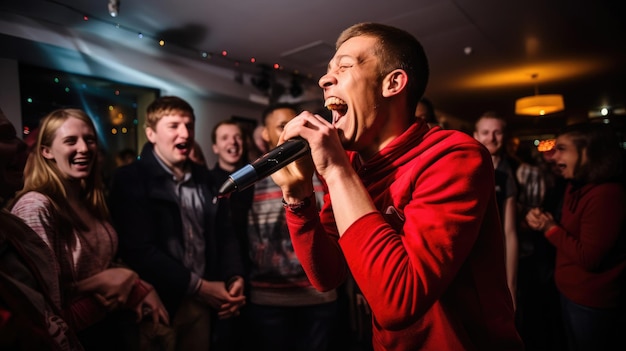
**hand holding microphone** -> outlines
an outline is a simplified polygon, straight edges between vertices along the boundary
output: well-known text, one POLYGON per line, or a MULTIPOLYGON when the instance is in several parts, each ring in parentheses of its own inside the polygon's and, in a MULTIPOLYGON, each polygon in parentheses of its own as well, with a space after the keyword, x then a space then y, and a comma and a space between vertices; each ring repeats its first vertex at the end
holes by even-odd
POLYGON ((224 196, 235 191, 241 191, 251 186, 257 181, 266 177, 306 154, 310 150, 307 142, 301 138, 295 138, 287 140, 253 162, 232 173, 219 189, 219 196, 224 196))
MULTIPOLYGON (((276 183, 283 188, 284 195, 286 200, 293 196, 297 198, 310 195, 312 190, 311 179, 315 171, 326 171, 328 165, 335 165, 335 160, 339 159, 341 163, 345 163, 349 167, 349 163, 336 131, 332 125, 322 117, 307 111, 304 111, 286 124, 281 138, 284 142, 255 161, 232 173, 220 189, 218 196, 224 196, 235 191, 240 191, 252 185, 257 181, 271 175, 276 183), (313 155, 312 162, 303 162, 295 167, 285 167, 306 155, 313 155), (309 142, 317 148, 311 149, 309 142), (284 172, 277 171, 284 168, 284 172), (280 181, 275 177, 279 175, 280 181)), ((320 176, 326 176, 322 172, 320 176)))

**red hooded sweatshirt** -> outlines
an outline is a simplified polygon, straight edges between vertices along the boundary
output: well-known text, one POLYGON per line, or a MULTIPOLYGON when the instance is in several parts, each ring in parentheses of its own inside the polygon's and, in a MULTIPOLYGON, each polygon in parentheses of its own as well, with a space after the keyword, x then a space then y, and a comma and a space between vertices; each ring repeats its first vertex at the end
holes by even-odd
POLYGON ((515 328, 513 304, 506 282, 504 241, 495 198, 494 171, 488 151, 473 138, 461 132, 428 127, 418 122, 394 140, 370 160, 358 167, 356 153, 348 154, 378 210, 361 217, 339 238, 332 211, 332 204, 327 194, 320 216, 313 206, 298 212, 287 211, 288 223, 295 250, 313 285, 321 291, 337 287, 345 278, 349 269, 371 308, 373 316, 373 344, 375 350, 523 350, 523 344, 515 328))

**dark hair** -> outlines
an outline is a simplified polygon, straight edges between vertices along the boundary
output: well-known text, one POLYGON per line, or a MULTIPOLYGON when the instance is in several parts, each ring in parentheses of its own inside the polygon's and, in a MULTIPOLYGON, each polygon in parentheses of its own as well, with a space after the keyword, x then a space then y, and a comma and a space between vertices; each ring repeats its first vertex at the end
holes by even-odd
POLYGON ((262 121, 264 125, 265 125, 267 117, 272 113, 277 110, 280 109, 289 109, 293 111, 297 114, 298 114, 298 110, 296 106, 292 104, 288 103, 277 103, 271 105, 264 109, 263 113, 262 114, 262 121))
POLYGON ((567 126, 558 133, 558 136, 566 135, 570 137, 577 150, 579 158, 578 164, 574 172, 574 180, 584 183, 603 183, 613 181, 620 181, 623 174, 623 155, 619 143, 619 138, 613 129, 606 125, 598 123, 583 122, 567 126), (582 164, 583 155, 586 156, 586 162, 582 164))
POLYGON ((354 37, 365 36, 376 38, 378 42, 375 49, 375 54, 380 60, 379 71, 379 75, 381 79, 395 69, 402 69, 408 74, 407 90, 408 94, 407 101, 408 107, 411 111, 415 111, 419 99, 423 96, 429 77, 429 67, 427 58, 421 43, 411 34, 403 30, 387 25, 375 23, 358 23, 344 30, 337 40, 336 45, 337 49, 346 41, 354 37))
POLYGON ((237 121, 233 120, 222 120, 216 124, 212 130, 211 135, 212 144, 216 144, 216 139, 217 137, 216 132, 219 127, 223 125, 233 125, 238 127, 242 133, 243 136, 244 131, 240 124, 237 121))

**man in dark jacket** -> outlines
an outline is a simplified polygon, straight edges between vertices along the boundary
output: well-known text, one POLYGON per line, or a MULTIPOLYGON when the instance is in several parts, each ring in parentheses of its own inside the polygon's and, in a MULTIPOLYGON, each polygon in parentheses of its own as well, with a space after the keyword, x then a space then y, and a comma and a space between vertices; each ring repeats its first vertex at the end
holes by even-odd
POLYGON ((189 154, 194 144, 194 130, 195 118, 192 107, 185 101, 177 97, 166 96, 158 99, 148 106, 146 120, 146 134, 149 141, 142 150, 140 160, 119 169, 114 176, 109 198, 111 214, 119 236, 119 252, 123 260, 143 278, 154 286, 170 314, 175 337, 179 342, 175 349, 184 350, 205 350, 209 349, 211 312, 217 312, 218 318, 228 318, 239 314, 239 310, 245 302, 243 274, 239 247, 236 237, 232 232, 227 200, 216 198, 218 184, 214 183, 207 169, 190 161, 189 154))

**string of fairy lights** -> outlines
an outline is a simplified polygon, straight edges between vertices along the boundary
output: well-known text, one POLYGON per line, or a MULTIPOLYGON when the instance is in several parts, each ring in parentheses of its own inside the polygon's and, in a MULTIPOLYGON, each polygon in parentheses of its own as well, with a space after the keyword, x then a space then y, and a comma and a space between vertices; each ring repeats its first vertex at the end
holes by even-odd
MULTIPOLYGON (((165 38, 160 38, 145 31, 130 27, 109 19, 87 13, 72 6, 55 0, 45 0, 56 5, 61 6, 72 12, 82 17, 83 21, 97 21, 124 31, 140 39, 153 41, 157 45, 161 47, 174 47, 181 51, 187 53, 189 58, 196 58, 202 60, 211 60, 214 64, 232 68, 236 73, 241 71, 243 65, 249 65, 251 73, 255 68, 265 72, 270 67, 275 73, 279 73, 301 80, 313 80, 312 74, 302 74, 298 69, 288 69, 287 67, 276 62, 271 64, 258 62, 256 58, 252 56, 245 60, 234 58, 229 55, 227 50, 220 50, 216 51, 199 49, 191 46, 169 40, 166 42, 165 38)), ((120 11, 120 0, 108 0, 108 11, 112 19, 118 18, 120 11)))

